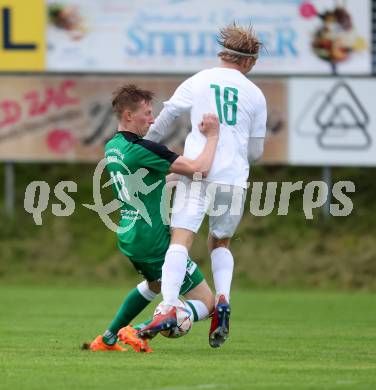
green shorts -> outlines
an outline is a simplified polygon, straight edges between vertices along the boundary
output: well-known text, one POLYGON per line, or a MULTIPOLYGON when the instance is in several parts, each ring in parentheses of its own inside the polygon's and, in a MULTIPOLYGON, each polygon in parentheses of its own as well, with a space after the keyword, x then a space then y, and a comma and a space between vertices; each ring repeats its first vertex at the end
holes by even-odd
MULTIPOLYGON (((149 282, 160 280, 162 276, 162 267, 164 263, 164 259, 151 262, 131 261, 136 270, 149 282)), ((204 279, 204 277, 197 264, 192 260, 188 258, 186 273, 180 292, 180 295, 184 295, 200 284, 204 279)))

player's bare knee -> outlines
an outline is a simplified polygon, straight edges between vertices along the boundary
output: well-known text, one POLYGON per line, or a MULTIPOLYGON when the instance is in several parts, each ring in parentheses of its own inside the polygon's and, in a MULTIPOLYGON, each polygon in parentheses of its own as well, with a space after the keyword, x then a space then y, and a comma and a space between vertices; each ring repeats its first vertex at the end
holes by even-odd
POLYGON ((161 282, 156 280, 157 281, 151 281, 153 282, 147 281, 147 282, 149 289, 153 292, 157 294, 159 294, 161 290, 161 282))
POLYGON ((224 238, 217 238, 211 235, 209 235, 208 238, 208 250, 210 254, 214 249, 218 248, 223 247, 228 249, 230 245, 231 238, 228 237, 224 238))
POLYGON ((171 238, 170 245, 173 244, 179 244, 185 246, 188 250, 191 248, 194 238, 195 233, 189 230, 180 228, 173 228, 171 232, 171 238))

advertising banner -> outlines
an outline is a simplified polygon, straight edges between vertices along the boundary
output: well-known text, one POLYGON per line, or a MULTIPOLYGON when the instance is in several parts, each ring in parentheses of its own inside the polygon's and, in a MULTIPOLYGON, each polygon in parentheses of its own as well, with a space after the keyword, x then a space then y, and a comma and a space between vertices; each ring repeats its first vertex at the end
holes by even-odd
POLYGON ((303 79, 291 80, 289 86, 289 157, 290 163, 298 165, 305 165, 362 166, 376 166, 376 114, 375 109, 376 79, 303 79))
MULTIPOLYGON (((155 91, 154 114, 158 115, 164 101, 168 99, 183 79, 168 77, 148 77, 86 76, 0 77, 0 161, 97 161, 103 157, 103 144, 116 132, 117 122, 111 111, 111 93, 123 83, 135 83, 141 87, 155 91)), ((270 80, 260 79, 254 80, 266 95, 268 106, 268 128, 265 150, 262 162, 274 164, 352 166, 376 166, 376 117, 373 98, 376 94, 376 79, 298 78, 289 80, 277 79, 270 80)), ((182 152, 185 138, 191 127, 188 114, 176 120, 162 142, 178 152, 182 152)))
POLYGON ((47 40, 48 45, 47 70, 54 71, 159 73, 187 74, 196 72, 204 68, 215 66, 218 62, 217 54, 219 50, 217 35, 220 28, 234 22, 247 26, 251 22, 263 45, 261 55, 254 69, 255 74, 371 74, 371 2, 367 0, 336 1, 332 0, 227 0, 153 0, 132 2, 119 0, 48 0, 48 19, 47 40))
MULTIPOLYGON (((117 131, 117 121, 111 111, 111 95, 114 90, 125 83, 134 83, 143 88, 155 91, 154 114, 158 114, 162 107, 162 103, 170 97, 183 78, 141 77, 91 76, 79 77, 47 76, 43 77, 19 76, 17 77, 0 77, 0 161, 83 161, 94 162, 102 159, 104 143, 117 131)), ((287 163, 287 107, 285 82, 281 80, 255 80, 267 97, 269 114, 267 143, 264 160, 271 163, 287 163)), ((178 152, 182 152, 185 138, 191 127, 189 117, 185 114, 175 122, 162 142, 178 152)))
POLYGON ((45 41, 46 19, 46 6, 44 0, 0 0, 0 71, 41 71, 45 70, 45 41))

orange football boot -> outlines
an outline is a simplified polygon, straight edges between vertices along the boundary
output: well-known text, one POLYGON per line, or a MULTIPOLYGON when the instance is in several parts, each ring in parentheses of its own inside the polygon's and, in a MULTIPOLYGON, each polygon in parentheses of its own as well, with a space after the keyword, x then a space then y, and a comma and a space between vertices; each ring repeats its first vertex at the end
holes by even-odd
POLYGON ((101 334, 94 339, 94 341, 85 349, 88 349, 95 352, 100 351, 117 351, 124 352, 128 350, 128 349, 121 347, 117 342, 113 345, 108 345, 104 343, 101 334))
POLYGON ((130 325, 120 329, 118 333, 118 337, 120 341, 131 346, 136 352, 144 352, 148 353, 153 352, 153 350, 148 344, 147 340, 144 340, 138 337, 137 336, 138 331, 135 329, 130 325))

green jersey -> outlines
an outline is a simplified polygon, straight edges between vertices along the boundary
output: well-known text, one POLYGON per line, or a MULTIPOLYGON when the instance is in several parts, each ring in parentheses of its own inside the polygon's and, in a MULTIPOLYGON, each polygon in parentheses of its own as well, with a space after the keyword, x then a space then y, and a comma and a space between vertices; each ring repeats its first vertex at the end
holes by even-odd
POLYGON ((118 232, 118 244, 121 251, 133 261, 152 262, 163 259, 170 243, 170 235, 169 226, 164 223, 163 217, 166 205, 163 198, 163 192, 165 188, 165 177, 171 165, 179 156, 163 145, 146 140, 131 132, 123 131, 116 134, 105 146, 105 156, 107 160, 107 168, 112 180, 112 185, 117 197, 122 203, 120 221, 119 225, 126 232, 118 232))

